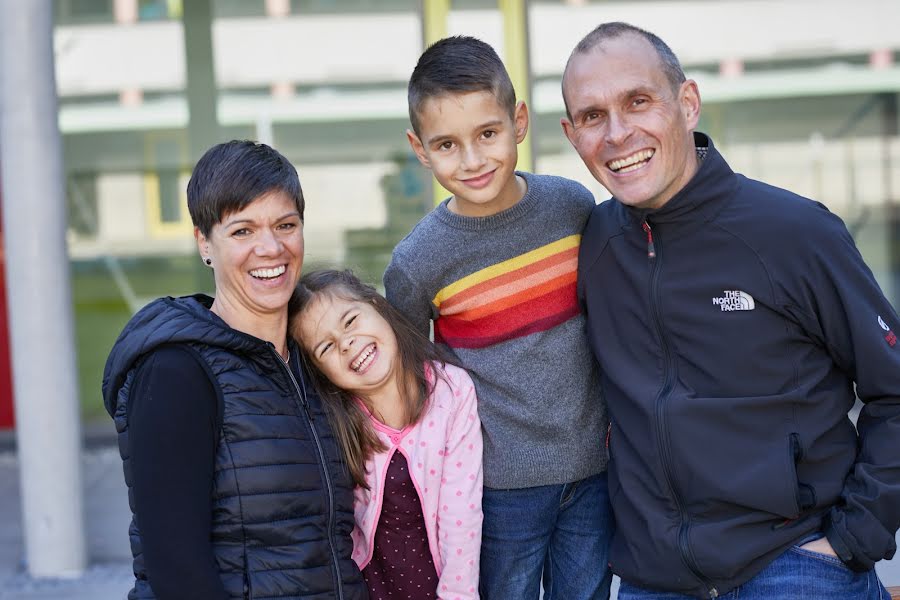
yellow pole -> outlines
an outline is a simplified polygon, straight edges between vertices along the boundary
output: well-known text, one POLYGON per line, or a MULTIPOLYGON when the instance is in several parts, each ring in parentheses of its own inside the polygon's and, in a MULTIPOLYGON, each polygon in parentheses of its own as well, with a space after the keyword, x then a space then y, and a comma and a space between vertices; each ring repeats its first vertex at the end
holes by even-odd
MULTIPOLYGON (((422 28, 424 47, 426 48, 435 42, 447 36, 448 32, 447 23, 451 4, 451 0, 421 0, 422 11, 422 28)), ((432 178, 433 202, 435 206, 451 195, 436 179, 432 178)))
POLYGON ((425 47, 447 36, 447 22, 450 10, 451 0, 422 0, 422 14, 423 36, 425 47))
MULTIPOLYGON (((505 58, 505 63, 517 95, 517 99, 525 102, 528 106, 530 115, 534 118, 535 114, 530 102, 531 93, 527 7, 527 0, 498 0, 498 7, 502 15, 503 23, 505 58)), ((519 146, 517 168, 526 171, 533 171, 532 139, 533 121, 527 136, 519 146)))

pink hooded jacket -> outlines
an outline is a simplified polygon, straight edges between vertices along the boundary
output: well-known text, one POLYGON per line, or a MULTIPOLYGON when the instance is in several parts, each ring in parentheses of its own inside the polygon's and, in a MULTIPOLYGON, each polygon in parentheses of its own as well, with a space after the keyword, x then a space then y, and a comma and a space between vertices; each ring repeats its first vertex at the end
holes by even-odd
MULTIPOLYGON (((375 455, 366 463, 369 490, 357 487, 355 493, 355 525, 352 535, 354 545, 352 557, 362 570, 370 561, 373 553, 375 531, 380 516, 387 468, 394 452, 400 451, 406 459, 411 477, 422 506, 430 549, 439 579, 437 593, 440 600, 471 600, 479 598, 478 587, 482 518, 482 436, 476 406, 475 388, 468 374, 462 369, 449 365, 443 365, 444 376, 437 376, 435 387, 420 421, 399 431, 382 423, 370 415, 375 431, 389 449, 375 455)), ((434 378, 433 369, 427 369, 429 380, 434 378)))

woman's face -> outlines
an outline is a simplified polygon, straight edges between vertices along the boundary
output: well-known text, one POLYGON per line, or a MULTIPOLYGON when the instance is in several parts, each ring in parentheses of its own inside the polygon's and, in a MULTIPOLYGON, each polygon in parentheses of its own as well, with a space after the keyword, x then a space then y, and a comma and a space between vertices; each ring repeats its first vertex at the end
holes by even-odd
POLYGON ((302 222, 294 201, 282 191, 276 190, 258 197, 241 211, 227 215, 213 227, 208 237, 195 230, 201 257, 211 259, 216 288, 216 308, 229 314, 245 318, 284 312, 301 273, 304 245, 302 222))
POLYGON ((314 363, 335 386, 371 400, 382 394, 396 394, 400 360, 396 337, 392 328, 371 303, 347 299, 331 294, 319 294, 302 312, 293 330, 308 355, 312 357, 314 363))

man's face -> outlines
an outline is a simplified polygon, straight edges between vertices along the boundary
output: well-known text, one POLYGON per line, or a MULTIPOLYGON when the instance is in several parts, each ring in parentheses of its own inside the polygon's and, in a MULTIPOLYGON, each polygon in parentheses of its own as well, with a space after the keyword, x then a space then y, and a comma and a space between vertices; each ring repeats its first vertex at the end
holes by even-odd
POLYGON ((565 76, 563 87, 571 117, 562 119, 564 132, 594 177, 622 204, 644 209, 658 209, 686 185, 696 171, 697 162, 692 133, 699 119, 700 99, 696 84, 690 80, 673 89, 662 68, 661 61, 651 44, 638 34, 627 34, 603 42, 587 53, 573 57, 565 76))

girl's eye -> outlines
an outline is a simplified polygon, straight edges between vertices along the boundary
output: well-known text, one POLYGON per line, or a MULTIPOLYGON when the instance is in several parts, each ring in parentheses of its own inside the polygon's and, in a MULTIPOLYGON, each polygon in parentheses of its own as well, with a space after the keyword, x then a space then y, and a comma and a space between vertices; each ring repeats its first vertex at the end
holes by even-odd
POLYGON ((318 355, 320 359, 331 347, 333 345, 329 342, 321 346, 318 355))
POLYGON ((357 317, 357 315, 353 315, 353 316, 349 318, 345 324, 345 327, 347 327, 351 326, 356 319, 357 317))

